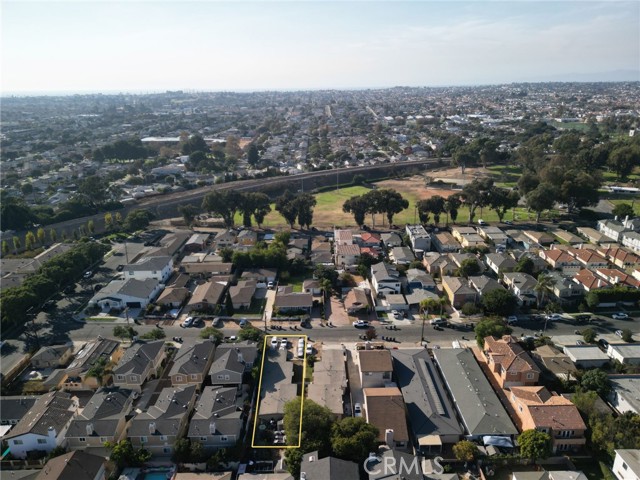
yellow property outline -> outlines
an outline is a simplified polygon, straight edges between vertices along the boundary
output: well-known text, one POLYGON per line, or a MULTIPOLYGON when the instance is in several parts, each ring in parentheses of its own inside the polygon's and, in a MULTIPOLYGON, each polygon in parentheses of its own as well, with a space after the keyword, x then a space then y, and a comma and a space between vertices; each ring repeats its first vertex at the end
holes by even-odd
POLYGON ((254 423, 251 448, 276 449, 281 449, 300 448, 301 443, 302 421, 302 416, 304 405, 304 394, 306 383, 306 364, 308 336, 303 334, 301 335, 289 334, 281 335, 271 334, 264 336, 264 341, 259 383, 258 387, 256 411, 254 417, 254 423), (271 348, 267 344, 267 337, 287 338, 291 337, 296 338, 304 337, 303 375, 302 376, 303 382, 301 396, 300 418, 299 422, 298 443, 297 445, 286 445, 282 446, 278 445, 255 445, 255 441, 256 431, 258 427, 258 420, 259 407, 261 400, 261 387, 264 370, 264 364, 267 352, 267 348, 271 348))

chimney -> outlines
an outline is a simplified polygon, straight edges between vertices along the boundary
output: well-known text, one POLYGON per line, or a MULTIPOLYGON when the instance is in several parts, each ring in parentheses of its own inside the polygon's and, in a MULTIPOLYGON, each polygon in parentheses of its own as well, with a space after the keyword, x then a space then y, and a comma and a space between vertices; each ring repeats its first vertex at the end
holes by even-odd
POLYGON ((393 445, 394 437, 394 430, 392 429, 386 429, 385 432, 385 443, 390 447, 394 446, 393 445))
POLYGON ((89 436, 93 435, 94 431, 94 427, 92 423, 88 423, 86 426, 86 434, 89 436))
POLYGON ((152 435, 156 433, 156 426, 155 422, 150 422, 149 425, 149 433, 152 435))
POLYGON ((216 429, 216 424, 215 422, 211 422, 209 426, 210 433, 211 435, 215 435, 216 429))

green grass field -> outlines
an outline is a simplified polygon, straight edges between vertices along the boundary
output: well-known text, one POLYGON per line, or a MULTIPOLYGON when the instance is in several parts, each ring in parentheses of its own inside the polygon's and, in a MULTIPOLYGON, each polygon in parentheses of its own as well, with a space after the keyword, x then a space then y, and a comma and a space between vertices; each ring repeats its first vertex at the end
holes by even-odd
POLYGON ((625 203, 633 206, 633 209, 636 215, 640 216, 640 201, 633 201, 636 200, 640 200, 640 196, 634 196, 630 198, 619 199, 621 198, 613 199, 609 199, 610 202, 615 205, 621 204, 625 204, 625 203))

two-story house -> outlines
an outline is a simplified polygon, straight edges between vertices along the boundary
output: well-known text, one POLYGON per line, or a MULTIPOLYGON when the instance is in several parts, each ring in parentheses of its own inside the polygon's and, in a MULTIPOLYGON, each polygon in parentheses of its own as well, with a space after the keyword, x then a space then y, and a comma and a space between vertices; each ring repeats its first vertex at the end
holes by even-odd
POLYGON ((517 267, 517 262, 510 256, 504 253, 490 253, 485 256, 485 262, 489 269, 491 269, 496 275, 500 275, 505 272, 511 272, 517 267))
POLYGON ((248 400, 246 391, 241 390, 242 394, 234 387, 209 386, 204 388, 196 403, 195 412, 189 423, 187 436, 191 441, 200 443, 207 452, 215 451, 221 448, 231 448, 240 440, 245 416, 243 412, 244 402, 248 400))
POLYGON ((470 286, 468 280, 460 277, 442 276, 442 287, 450 302, 450 303, 454 308, 459 309, 466 303, 475 303, 477 299, 477 293, 475 289, 470 286))
POLYGON ((421 251, 429 251, 431 247, 431 236, 422 225, 418 224, 419 225, 406 225, 406 232, 409 238, 412 248, 414 252, 421 251))
POLYGON ((440 253, 446 253, 455 252, 459 251, 462 247, 461 245, 451 233, 444 231, 439 232, 431 234, 432 243, 436 251, 440 253))
POLYGON ((124 389, 128 389, 140 392, 143 384, 147 381, 158 376, 160 369, 162 363, 166 357, 163 340, 159 340, 146 343, 136 343, 129 347, 124 354, 113 370, 113 385, 124 389))
POLYGON ((508 335, 499 339, 489 336, 484 339, 484 344, 483 355, 493 375, 502 388, 509 388, 513 386, 529 386, 537 384, 540 374, 540 369, 529 355, 520 345, 514 337, 508 335))
POLYGON ((335 248, 334 260, 336 267, 341 268, 347 268, 357 264, 358 258, 360 255, 360 247, 356 244, 336 244, 334 248, 335 248))
POLYGON ((54 345, 52 346, 45 346, 40 348, 31 358, 31 364, 35 369, 56 368, 68 365, 73 355, 73 345, 54 345))
POLYGON ((194 310, 201 311, 207 311, 212 309, 221 302, 224 293, 227 287, 227 282, 217 281, 208 281, 202 284, 197 285, 190 299, 184 309, 184 312, 189 312, 194 310))
POLYGON ((127 416, 132 410, 133 395, 132 391, 118 388, 102 388, 96 392, 82 410, 72 422, 65 436, 69 450, 85 450, 89 448, 103 448, 105 442, 119 442, 126 434, 127 416))
POLYGON ((566 275, 573 275, 582 268, 582 263, 580 262, 574 257, 565 251, 558 249, 553 249, 551 250, 540 250, 539 253, 540 258, 544 260, 554 269, 559 270, 566 275))
MULTIPOLYGON (((101 385, 101 379, 99 379, 95 376, 90 374, 94 367, 114 365, 120 360, 124 352, 120 342, 110 339, 103 339, 100 337, 82 346, 64 372, 61 385, 53 385, 62 387, 66 390, 97 390, 101 385)), ((108 376, 105 376, 102 381, 108 381, 108 376)))
POLYGON ((144 257, 135 263, 124 266, 123 270, 123 274, 126 279, 132 278, 138 280, 157 279, 160 283, 165 284, 173 270, 173 258, 169 256, 155 256, 153 257, 144 257))
POLYGON ((503 274, 503 281, 509 290, 511 290, 518 299, 518 303, 521 305, 535 305, 537 301, 535 289, 537 281, 534 277, 526 273, 518 272, 508 272, 503 274))
POLYGON ((173 359, 173 363, 168 375, 171 380, 172 386, 178 386, 195 385, 197 390, 199 391, 208 373, 214 358, 215 344, 212 340, 200 340, 192 338, 186 340, 180 347, 173 359))
POLYGON ((592 269, 597 268, 606 268, 608 265, 608 261, 594 250, 588 249, 571 249, 567 251, 572 255, 586 268, 592 269))
POLYGON ((374 387, 384 387, 392 381, 391 379, 393 371, 392 357, 388 350, 360 350, 358 353, 360 380, 363 388, 374 387))
POLYGON ((377 294, 400 293, 401 291, 401 282, 399 273, 394 267, 384 262, 380 262, 371 266, 371 278, 372 284, 377 294))
POLYGON ((127 436, 135 448, 144 448, 157 456, 168 456, 172 454, 175 442, 184 435, 188 426, 188 420, 195 403, 196 395, 196 385, 190 385, 185 387, 168 387, 162 389, 155 403, 151 405, 143 412, 135 416, 131 421, 127 436))
POLYGON ((49 453, 57 447, 65 447, 65 435, 72 421, 76 416, 79 405, 78 398, 64 392, 55 391, 44 394, 38 398, 31 409, 3 438, 7 443, 12 456, 22 459, 27 458, 27 452, 38 451, 49 453))
POLYGON ((610 287, 609 283, 601 277, 596 275, 592 270, 586 269, 582 269, 573 276, 572 280, 582 288, 586 293, 593 290, 606 288, 610 287))
POLYGON ((608 219, 598 220, 597 227, 598 231, 617 242, 621 240, 622 233, 628 230, 624 225, 624 224, 616 219, 612 220, 608 219))
POLYGON ((231 386, 240 389, 245 379, 245 375, 250 372, 258 355, 257 344, 251 341, 246 341, 235 343, 224 343, 218 346, 215 353, 214 360, 210 366, 209 373, 212 385, 231 386))

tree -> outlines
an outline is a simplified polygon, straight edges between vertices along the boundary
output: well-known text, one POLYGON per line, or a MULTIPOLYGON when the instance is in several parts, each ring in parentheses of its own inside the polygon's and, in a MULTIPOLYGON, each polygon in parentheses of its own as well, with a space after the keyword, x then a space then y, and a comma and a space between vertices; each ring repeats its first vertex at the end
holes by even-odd
POLYGON ((189 137, 182 145, 181 150, 183 155, 189 155, 196 151, 205 152, 209 152, 210 150, 206 142, 202 136, 198 134, 196 134, 189 137))
POLYGON ((377 445, 378 429, 374 426, 367 423, 362 417, 346 417, 332 424, 331 431, 331 446, 334 455, 341 459, 355 462, 361 464, 367 457, 370 451, 375 451, 377 445))
POLYGON ((247 156, 248 164, 254 167, 258 164, 260 160, 260 156, 258 150, 258 149, 255 143, 251 143, 249 146, 247 156))
POLYGON ((226 227, 233 227, 235 223, 234 217, 240 206, 242 201, 242 194, 235 190, 214 190, 206 195, 203 200, 202 207, 203 210, 217 214, 222 218, 226 227))
POLYGON ((154 217, 153 213, 148 210, 144 209, 134 209, 128 213, 126 219, 124 220, 123 227, 126 231, 133 232, 138 230, 142 230, 146 228, 154 217))
POLYGON ((465 185, 460 195, 469 209, 469 223, 471 223, 475 216, 475 212, 478 207, 483 207, 489 204, 490 193, 493 188, 493 180, 490 178, 483 178, 481 179, 474 179, 472 182, 465 185))
POLYGON ((297 206, 298 216, 298 222, 301 228, 302 227, 310 228, 313 220, 313 209, 317 203, 315 196, 307 193, 303 193, 298 195, 295 201, 297 206))
POLYGON ((517 299, 514 294, 509 291, 501 289, 496 289, 485 293, 482 297, 482 303, 485 313, 502 316, 508 316, 514 313, 517 306, 517 299))
POLYGON ((180 464, 183 463, 188 463, 191 459, 191 444, 189 438, 179 438, 174 444, 172 459, 175 462, 180 464))
POLYGON ((17 253, 17 252, 21 247, 21 242, 19 237, 15 236, 13 238, 12 236, 12 241, 14 249, 14 252, 17 253))
POLYGON ((368 212, 369 206, 366 196, 360 195, 351 197, 344 202, 343 207, 343 212, 353 214, 355 222, 358 226, 364 225, 365 221, 365 217, 368 212))
POLYGON ((461 199, 456 195, 452 195, 447 198, 443 207, 445 212, 447 216, 446 224, 448 225, 449 221, 449 217, 455 224, 456 218, 457 220, 458 211, 461 205, 461 199))
POLYGON ((435 225, 439 223, 441 214, 445 212, 445 199, 441 196, 435 195, 427 199, 421 200, 416 203, 421 223, 427 223, 429 215, 428 214, 432 212, 435 225))
POLYGON ((553 185, 546 183, 541 183, 537 188, 527 194, 525 198, 528 207, 537 213, 536 222, 539 222, 542 211, 551 209, 555 203, 557 196, 557 190, 553 185))
POLYGON ((381 194, 381 199, 384 205, 384 213, 385 211, 390 226, 393 222, 393 216, 405 209, 408 208, 409 204, 408 200, 404 199, 400 193, 392 189, 383 189, 377 191, 381 194))
POLYGON ((523 173, 517 183, 518 191, 522 197, 526 197, 526 195, 537 188, 540 182, 540 181, 537 175, 532 173, 523 173))
POLYGON ((259 344, 262 342, 264 336, 263 332, 256 328, 252 326, 248 326, 240 330, 238 337, 239 341, 244 341, 248 340, 256 342, 259 344))
POLYGON ((51 242, 54 243, 57 241, 57 233, 55 229, 53 228, 51 228, 49 232, 49 237, 51 242))
POLYGON ((466 278, 477 275, 481 272, 481 268, 476 258, 467 258, 461 262, 461 266, 456 272, 458 276, 462 276, 466 278))
POLYGON ((105 228, 106 230, 110 230, 113 226, 113 215, 109 212, 108 212, 104 214, 104 218, 105 228))
POLYGON ((276 198, 275 203, 275 208, 282 216, 292 229, 298 216, 298 206, 295 200, 295 195, 288 190, 284 190, 286 191, 280 196, 276 198))
POLYGON ((607 160, 607 164, 617 175, 619 179, 626 179, 631 172, 633 171, 634 167, 640 165, 640 147, 637 145, 624 145, 615 148, 611 151, 607 160))
POLYGON ((46 233, 44 229, 41 227, 37 229, 36 236, 39 244, 42 245, 44 245, 46 237, 46 233))
POLYGON ((489 191, 489 205, 491 209, 495 211, 499 218, 499 221, 502 222, 505 215, 508 210, 513 209, 517 206, 520 198, 518 192, 501 188, 495 187, 489 191))
POLYGON ((166 337, 164 330, 157 328, 154 329, 141 335, 140 338, 146 340, 160 340, 166 337))
POLYGON ((535 463, 539 460, 548 458, 552 452, 552 440, 550 434, 533 429, 523 431, 521 435, 518 437, 518 441, 520 448, 520 452, 523 457, 532 459, 535 463))
POLYGON ((625 329, 623 329, 622 332, 621 337, 623 341, 629 343, 633 342, 633 334, 631 330, 627 328, 625 329))
POLYGON ((10 249, 9 246, 8 242, 6 240, 2 240, 2 245, 1 243, 2 251, 2 255, 3 257, 9 254, 10 249))
POLYGON ((199 209, 193 205, 189 204, 178 206, 178 210, 182 215, 186 225, 189 226, 191 225, 199 211, 199 209))
POLYGON ((214 338, 214 344, 219 345, 222 341, 225 335, 221 331, 213 327, 206 327, 201 330, 199 336, 203 339, 209 339, 212 335, 214 338))
POLYGON ((594 205, 598 203, 600 197, 599 190, 601 183, 599 176, 590 174, 579 170, 574 170, 566 171, 565 169, 562 182, 559 186, 558 195, 558 200, 567 204, 567 209, 569 213, 579 210, 587 206, 594 205))
POLYGON ((118 338, 131 340, 133 337, 138 335, 138 332, 130 326, 117 326, 113 328, 113 335, 118 338))
POLYGON ((582 331, 582 335, 585 342, 590 344, 595 342, 596 338, 598 335, 596 331, 592 328, 587 328, 582 331))
POLYGON ((26 250, 30 250, 33 248, 36 241, 35 235, 32 231, 28 231, 25 237, 25 248, 26 250))
POLYGON ((87 231, 91 234, 93 234, 95 230, 94 220, 89 220, 87 223, 87 231))
POLYGON ((253 215, 259 228, 263 223, 265 218, 271 211, 271 202, 269 197, 265 193, 259 192, 253 193, 254 209, 253 215))
POLYGON ((511 334, 512 330, 502 319, 494 317, 488 317, 480 321, 476 326, 474 330, 476 334, 476 338, 478 345, 482 348, 484 344, 484 338, 491 336, 498 338, 501 338, 502 336, 511 334))
POLYGON ((580 384, 583 389, 589 391, 594 391, 601 396, 606 397, 610 390, 610 383, 606 372, 598 369, 592 369, 584 373, 580 381, 580 384))
POLYGON ((461 461, 466 462, 472 462, 476 457, 478 450, 476 444, 468 440, 463 440, 456 443, 453 447, 453 452, 456 458, 461 461))
POLYGON ((553 291, 553 287, 554 287, 556 283, 556 279, 550 275, 546 273, 541 273, 537 279, 537 283, 534 289, 537 295, 537 300, 538 310, 544 303, 545 295, 553 291))
POLYGON ((532 275, 535 269, 535 265, 532 259, 527 256, 523 256, 518 262, 514 270, 515 272, 522 273, 526 273, 532 275))
POLYGON ((628 216, 631 218, 635 216, 634 208, 629 204, 625 203, 621 203, 616 205, 615 205, 612 211, 613 215, 623 219, 628 216))

